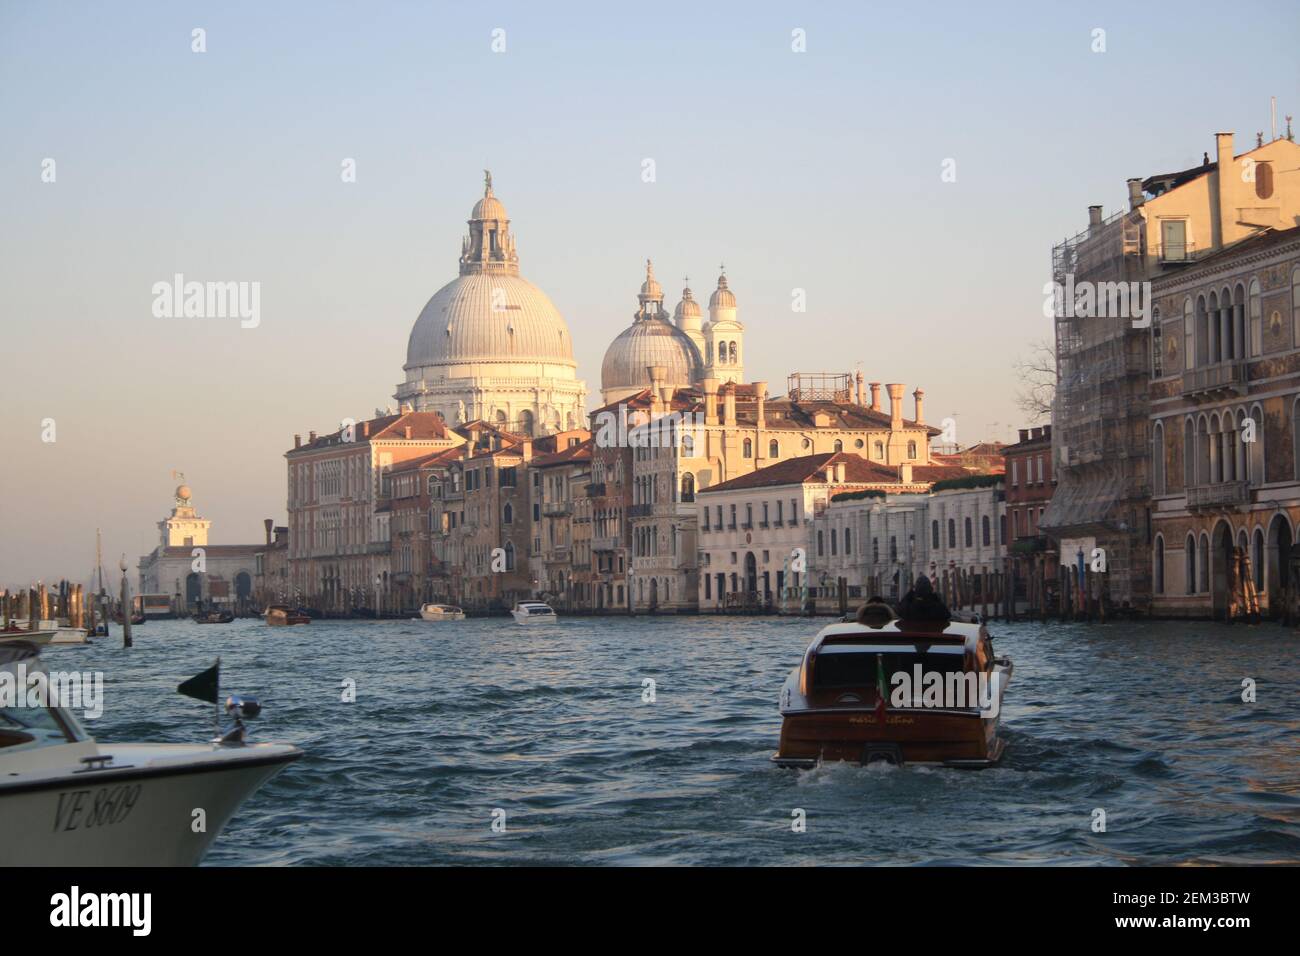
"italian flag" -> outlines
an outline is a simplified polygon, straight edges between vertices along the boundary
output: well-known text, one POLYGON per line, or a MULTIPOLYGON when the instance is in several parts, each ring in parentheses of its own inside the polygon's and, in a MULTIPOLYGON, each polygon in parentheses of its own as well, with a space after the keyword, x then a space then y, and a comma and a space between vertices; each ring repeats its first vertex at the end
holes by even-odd
POLYGON ((882 654, 876 654, 877 662, 877 701, 875 711, 877 722, 883 724, 885 715, 887 691, 882 654))

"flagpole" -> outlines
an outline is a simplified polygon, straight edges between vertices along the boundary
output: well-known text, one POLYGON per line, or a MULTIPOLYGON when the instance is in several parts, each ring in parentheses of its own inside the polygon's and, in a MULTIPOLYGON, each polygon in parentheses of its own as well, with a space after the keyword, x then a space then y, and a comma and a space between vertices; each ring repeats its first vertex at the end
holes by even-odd
POLYGON ((216 683, 217 691, 214 702, 214 734, 217 739, 221 737, 220 722, 220 657, 218 656, 215 665, 217 673, 216 676, 216 683))

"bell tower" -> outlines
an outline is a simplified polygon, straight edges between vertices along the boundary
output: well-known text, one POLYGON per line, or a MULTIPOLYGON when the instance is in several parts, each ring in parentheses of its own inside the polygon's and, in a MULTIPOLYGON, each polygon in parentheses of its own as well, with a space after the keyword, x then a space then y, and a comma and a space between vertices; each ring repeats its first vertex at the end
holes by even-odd
POLYGON ((737 319, 736 299, 728 284, 724 266, 722 265, 717 287, 709 299, 709 319, 704 328, 706 377, 715 378, 719 384, 744 381, 743 350, 744 327, 737 319))

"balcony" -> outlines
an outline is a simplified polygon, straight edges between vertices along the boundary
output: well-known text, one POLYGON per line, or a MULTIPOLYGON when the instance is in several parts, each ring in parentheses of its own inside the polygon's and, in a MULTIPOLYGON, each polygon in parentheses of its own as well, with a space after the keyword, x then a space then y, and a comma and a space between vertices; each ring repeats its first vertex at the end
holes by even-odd
POLYGON ((651 504, 633 504, 628 509, 628 514, 629 518, 648 517, 652 515, 654 506, 651 504))
POLYGON ((585 486, 585 490, 588 497, 602 497, 606 495, 606 483, 602 482, 590 483, 585 486))
POLYGON ((542 513, 549 517, 561 517, 571 515, 573 510, 572 502, 549 501, 542 505, 542 513))
POLYGON ((1247 364, 1244 360, 1225 362, 1184 371, 1182 379, 1182 396, 1195 400, 1210 399, 1245 394, 1248 380, 1247 364))
POLYGON ((1186 496, 1188 509, 1206 509, 1223 508, 1250 503, 1250 488, 1248 480, 1227 482, 1193 486, 1187 489, 1186 496))
POLYGON ((597 536, 592 538, 592 550, 598 552, 608 552, 619 550, 622 546, 621 539, 617 536, 597 536))

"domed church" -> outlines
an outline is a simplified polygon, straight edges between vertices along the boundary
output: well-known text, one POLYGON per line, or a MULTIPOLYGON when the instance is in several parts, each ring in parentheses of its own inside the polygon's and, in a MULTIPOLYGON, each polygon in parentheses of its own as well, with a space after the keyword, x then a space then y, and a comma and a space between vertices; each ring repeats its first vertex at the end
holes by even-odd
POLYGON ((450 426, 480 418, 513 432, 535 436, 586 426, 586 385, 578 378, 569 332, 563 317, 545 293, 520 275, 516 244, 504 206, 493 192, 491 174, 485 172, 484 196, 473 207, 462 246, 458 277, 435 293, 419 316, 409 336, 404 382, 398 386, 395 398, 415 411, 437 411, 450 426))
POLYGON ((664 369, 664 384, 685 388, 698 386, 706 379, 715 379, 720 384, 743 381, 742 345, 744 328, 736 318, 736 300, 728 287, 724 269, 709 303, 709 321, 704 323, 701 308, 687 284, 671 319, 663 306, 664 292, 655 277, 652 263, 647 259, 646 276, 638 296, 639 305, 632 322, 609 346, 602 364, 601 388, 603 404, 616 403, 651 386, 651 368, 664 369))

